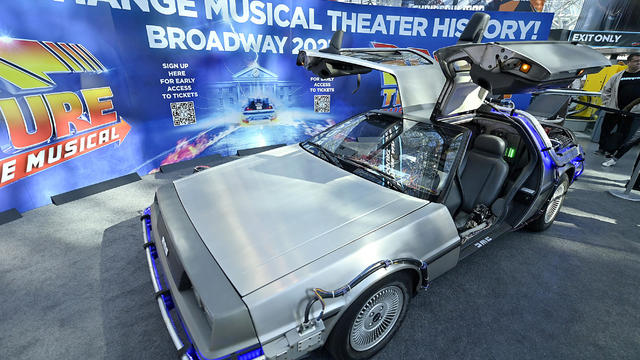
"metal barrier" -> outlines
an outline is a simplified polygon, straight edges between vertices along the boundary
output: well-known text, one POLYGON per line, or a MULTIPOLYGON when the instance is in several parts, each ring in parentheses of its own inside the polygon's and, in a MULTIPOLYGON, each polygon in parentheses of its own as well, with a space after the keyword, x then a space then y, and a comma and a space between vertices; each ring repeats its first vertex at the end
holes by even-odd
POLYGON ((607 190, 610 194, 623 199, 633 201, 640 201, 640 196, 634 193, 630 193, 636 183, 640 174, 640 153, 638 159, 635 164, 635 166, 632 172, 631 178, 626 187, 624 191, 615 189, 607 190))

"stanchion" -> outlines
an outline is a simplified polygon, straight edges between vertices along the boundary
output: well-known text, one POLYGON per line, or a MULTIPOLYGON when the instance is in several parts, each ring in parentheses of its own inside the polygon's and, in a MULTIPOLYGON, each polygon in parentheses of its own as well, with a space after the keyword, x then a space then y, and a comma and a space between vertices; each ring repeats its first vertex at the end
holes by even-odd
POLYGON ((617 197, 628 200, 633 201, 640 201, 640 195, 635 194, 630 192, 636 183, 640 174, 640 153, 639 155, 634 168, 632 174, 631 178, 624 191, 614 189, 607 191, 611 194, 617 197))

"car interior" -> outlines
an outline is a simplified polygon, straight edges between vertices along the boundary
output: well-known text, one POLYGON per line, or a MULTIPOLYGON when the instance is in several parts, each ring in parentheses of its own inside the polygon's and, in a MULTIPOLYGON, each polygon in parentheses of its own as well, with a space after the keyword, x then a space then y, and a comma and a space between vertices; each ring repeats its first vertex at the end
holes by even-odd
POLYGON ((464 242, 479 232, 495 224, 501 219, 515 221, 522 217, 533 201, 540 175, 540 169, 535 166, 537 159, 532 145, 519 125, 506 117, 500 120, 491 117, 477 116, 476 117, 455 123, 470 130, 471 136, 467 150, 443 202, 447 207, 451 214, 464 242))
MULTIPOLYGON (((432 183, 428 187, 434 189, 440 195, 430 199, 442 203, 447 207, 462 239, 463 243, 491 227, 504 224, 507 229, 519 223, 535 199, 542 171, 538 165, 539 158, 532 142, 520 123, 508 117, 480 111, 475 117, 454 117, 441 123, 459 126, 467 130, 470 135, 467 147, 456 172, 444 172, 421 174, 424 178, 432 183)), ((444 170, 453 165, 453 155, 459 151, 452 148, 439 154, 429 154, 418 162, 423 162, 434 157, 451 165, 443 165, 444 170)), ((371 117, 399 118, 404 115, 378 111, 366 114, 371 117)), ((371 146, 361 137, 358 142, 347 144, 351 146, 371 146)), ((409 153, 410 145, 405 141, 400 148, 409 153)), ((367 172, 355 173, 376 182, 367 172)), ((408 186, 405 191, 411 195, 423 197, 413 193, 408 186)))

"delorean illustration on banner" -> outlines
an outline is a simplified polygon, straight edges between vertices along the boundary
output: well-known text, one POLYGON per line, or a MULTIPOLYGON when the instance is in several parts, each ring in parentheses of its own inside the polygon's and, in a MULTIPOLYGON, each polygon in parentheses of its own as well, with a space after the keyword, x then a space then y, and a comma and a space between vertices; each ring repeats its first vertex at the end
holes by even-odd
POLYGON ((243 124, 248 124, 254 121, 265 120, 269 121, 273 121, 277 119, 276 112, 273 105, 268 98, 249 98, 243 109, 241 120, 243 124))
POLYGON ((324 345, 336 359, 366 359, 387 345, 401 323, 412 296, 463 259, 502 234, 525 227, 543 231, 556 219, 570 184, 582 173, 583 151, 570 131, 554 125, 542 125, 526 112, 500 106, 484 99, 490 92, 496 95, 569 85, 575 79, 608 66, 608 60, 589 47, 565 42, 529 42, 479 43, 490 16, 478 12, 470 21, 456 45, 440 49, 435 55, 439 62, 423 53, 409 49, 341 48, 341 32, 335 34, 328 49, 299 52, 297 63, 320 77, 359 76, 376 70, 390 74, 396 79, 402 102, 402 114, 375 110, 356 115, 301 143, 254 155, 189 176, 158 189, 152 206, 144 211, 142 223, 146 252, 158 304, 175 346, 184 359, 297 359, 324 345))

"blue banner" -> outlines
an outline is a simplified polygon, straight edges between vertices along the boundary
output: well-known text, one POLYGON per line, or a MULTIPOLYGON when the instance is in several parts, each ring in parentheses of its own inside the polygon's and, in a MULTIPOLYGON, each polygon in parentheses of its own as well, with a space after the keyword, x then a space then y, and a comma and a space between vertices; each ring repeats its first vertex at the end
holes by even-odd
MULTIPOLYGON (((213 154, 231 155, 240 149, 273 144, 298 142, 354 114, 373 108, 400 108, 392 80, 380 74, 366 74, 357 93, 354 78, 320 79, 294 64, 298 50, 326 47, 335 29, 346 31, 344 47, 411 47, 431 54, 441 47, 454 44, 473 12, 364 6, 324 1, 134 0, 38 0, 3 3, 0 20, 0 212, 12 208, 24 211, 50 203, 50 196, 133 172, 143 175, 156 171, 161 165, 213 154)), ((484 41, 546 40, 553 15, 541 13, 490 12, 492 17, 484 41)))

